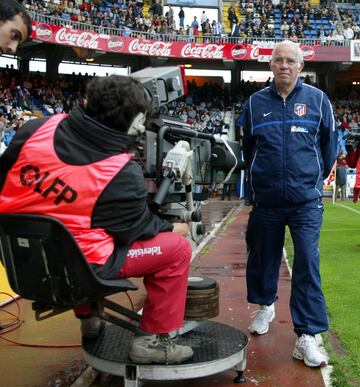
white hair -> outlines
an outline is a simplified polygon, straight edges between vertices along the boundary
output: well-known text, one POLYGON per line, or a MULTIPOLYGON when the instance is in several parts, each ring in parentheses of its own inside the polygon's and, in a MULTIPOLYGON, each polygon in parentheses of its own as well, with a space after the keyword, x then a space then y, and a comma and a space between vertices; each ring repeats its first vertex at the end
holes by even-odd
POLYGON ((298 43, 293 42, 289 40, 285 40, 275 44, 275 45, 272 52, 272 56, 271 60, 274 61, 275 56, 275 52, 278 47, 286 46, 291 47, 296 49, 297 55, 297 59, 299 64, 301 64, 303 61, 303 53, 298 43))

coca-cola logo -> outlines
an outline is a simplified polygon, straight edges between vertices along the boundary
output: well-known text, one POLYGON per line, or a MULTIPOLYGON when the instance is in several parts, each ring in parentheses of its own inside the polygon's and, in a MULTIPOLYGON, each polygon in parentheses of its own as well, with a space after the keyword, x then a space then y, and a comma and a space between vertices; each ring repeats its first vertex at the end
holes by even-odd
POLYGON ((303 53, 303 59, 306 60, 313 60, 315 56, 315 51, 313 47, 311 46, 302 46, 301 49, 303 53))
POLYGON ((99 49, 99 35, 90 32, 72 31, 66 28, 62 28, 55 34, 55 39, 57 43, 62 44, 79 47, 93 49, 99 49))
POLYGON ((119 37, 113 36, 115 37, 112 37, 108 40, 107 45, 109 49, 109 50, 117 52, 121 51, 124 45, 124 43, 119 37))
POLYGON ((51 27, 47 24, 42 23, 42 24, 37 25, 36 30, 36 35, 39 39, 47 41, 51 39, 52 33, 51 27))
POLYGON ((259 46, 255 45, 257 46, 252 46, 250 54, 251 59, 257 59, 259 55, 259 46))
POLYGON ((171 51, 172 43, 167 43, 158 41, 152 42, 144 41, 139 39, 135 39, 129 43, 129 52, 135 54, 149 55, 153 56, 168 57, 173 56, 171 51))
POLYGON ((181 56, 188 58, 213 59, 222 59, 224 56, 223 48, 224 50, 225 45, 210 44, 206 45, 193 45, 192 42, 184 45, 181 51, 181 56))
POLYGON ((235 47, 234 45, 231 51, 231 54, 234 59, 243 59, 245 58, 247 54, 247 50, 246 46, 240 45, 236 45, 235 47))

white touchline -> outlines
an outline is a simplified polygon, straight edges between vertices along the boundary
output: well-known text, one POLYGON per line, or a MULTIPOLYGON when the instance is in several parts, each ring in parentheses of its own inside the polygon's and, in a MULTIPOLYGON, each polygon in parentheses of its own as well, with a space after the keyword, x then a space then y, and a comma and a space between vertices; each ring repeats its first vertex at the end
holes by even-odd
POLYGON ((359 210, 349 207, 346 206, 341 204, 335 203, 335 204, 348 210, 354 212, 358 214, 360 214, 360 210, 359 210))

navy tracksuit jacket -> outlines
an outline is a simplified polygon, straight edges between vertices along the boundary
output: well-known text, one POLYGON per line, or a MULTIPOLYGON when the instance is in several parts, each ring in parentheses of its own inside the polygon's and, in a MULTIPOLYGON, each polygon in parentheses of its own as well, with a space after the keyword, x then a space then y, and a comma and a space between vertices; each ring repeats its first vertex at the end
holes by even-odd
POLYGON ((290 306, 296 334, 314 334, 326 331, 328 327, 325 302, 321 289, 319 270, 319 258, 318 243, 322 218, 323 207, 321 199, 323 179, 328 176, 336 159, 337 135, 332 108, 327 96, 320 89, 304 84, 299 79, 294 89, 285 100, 278 93, 274 83, 251 96, 245 110, 245 122, 243 144, 244 157, 248 167, 250 183, 250 196, 254 205, 250 215, 247 233, 247 242, 249 253, 247 270, 248 302, 270 306, 277 298, 277 287, 286 225, 289 226, 295 249, 290 306))

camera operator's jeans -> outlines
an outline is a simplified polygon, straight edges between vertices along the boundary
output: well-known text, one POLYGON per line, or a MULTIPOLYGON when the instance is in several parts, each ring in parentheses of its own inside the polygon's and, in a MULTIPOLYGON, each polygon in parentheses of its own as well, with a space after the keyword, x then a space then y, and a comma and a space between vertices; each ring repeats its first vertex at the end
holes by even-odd
POLYGON ((290 307, 295 332, 299 335, 306 334, 314 335, 328 329, 325 300, 322 292, 319 268, 319 254, 318 243, 322 221, 323 206, 321 200, 315 200, 301 205, 283 205, 275 207, 254 206, 250 214, 246 238, 248 249, 247 278, 248 302, 262 305, 270 305, 277 300, 277 290, 280 266, 283 253, 285 230, 286 224, 289 228, 294 245, 294 261, 292 272, 290 307))
MULTIPOLYGON (((178 329, 183 325, 188 279, 188 275, 192 253, 189 241, 179 234, 172 232, 163 232, 150 239, 141 241, 137 241, 132 244, 124 263, 117 278, 144 277, 144 284, 147 292, 147 296, 144 303, 140 327, 144 332, 161 334, 170 332, 178 329)), ((90 305, 84 305, 74 309, 76 316, 80 318, 87 315, 92 312, 90 305)))

